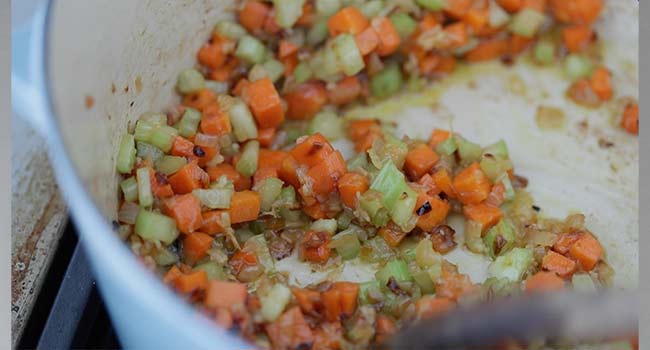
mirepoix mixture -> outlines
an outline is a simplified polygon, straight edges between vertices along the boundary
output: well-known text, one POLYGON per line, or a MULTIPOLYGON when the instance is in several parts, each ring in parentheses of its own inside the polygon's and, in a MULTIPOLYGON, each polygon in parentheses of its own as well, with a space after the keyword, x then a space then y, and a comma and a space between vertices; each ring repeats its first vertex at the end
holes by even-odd
MULTIPOLYGON (((259 347, 278 349, 362 349, 386 339, 399 328, 457 307, 502 296, 570 288, 590 290, 609 285, 613 272, 604 260, 605 253, 596 236, 585 227, 584 215, 576 214, 563 219, 543 218, 526 190, 527 180, 517 175, 503 140, 482 147, 449 130, 435 129, 427 141, 395 136, 393 126, 374 119, 341 119, 342 111, 351 106, 372 103, 398 93, 402 88, 417 89, 452 72, 457 64, 499 59, 509 65, 522 54, 541 65, 562 65, 573 83, 566 94, 576 102, 593 108, 614 97, 609 70, 598 62, 597 37, 592 25, 603 8, 603 0, 307 0, 276 0, 272 2, 248 1, 237 4, 235 21, 218 22, 211 37, 197 52, 197 66, 180 72, 176 87, 183 101, 166 114, 144 113, 121 141, 116 167, 121 175, 120 233, 134 252, 172 288, 222 327, 236 330, 259 347), (280 260, 297 258, 315 272, 333 270, 345 263, 366 264, 377 270, 374 277, 364 281, 329 280, 313 285, 294 285, 288 275, 274 267, 280 260), (475 283, 444 257, 454 249, 465 249, 490 258, 487 281, 475 283), (354 154, 345 156, 332 145, 346 138, 353 142, 354 154), (449 215, 463 215, 464 227, 452 227, 446 222, 449 215), (462 241, 455 233, 464 230, 462 241)), ((630 100, 617 123, 631 133, 638 133, 638 106, 630 100)), ((509 349, 532 345, 511 343, 509 349)))

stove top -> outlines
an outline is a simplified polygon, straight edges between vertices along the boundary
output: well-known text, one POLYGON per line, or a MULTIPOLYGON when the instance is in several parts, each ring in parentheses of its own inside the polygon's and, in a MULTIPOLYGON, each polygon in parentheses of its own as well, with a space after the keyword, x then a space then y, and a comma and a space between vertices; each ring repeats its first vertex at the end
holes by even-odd
POLYGON ((122 349, 112 325, 97 287, 84 251, 77 238, 76 229, 70 220, 60 241, 56 252, 26 325, 22 336, 18 343, 17 349, 122 349))

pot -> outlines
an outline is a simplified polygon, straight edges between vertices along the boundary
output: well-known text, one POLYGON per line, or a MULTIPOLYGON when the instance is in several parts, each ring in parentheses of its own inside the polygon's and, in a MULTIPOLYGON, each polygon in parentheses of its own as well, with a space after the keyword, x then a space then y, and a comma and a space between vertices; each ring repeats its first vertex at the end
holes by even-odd
MULTIPOLYGON (((25 40, 24 63, 12 77, 12 96, 16 112, 29 119, 47 139, 51 159, 62 191, 68 204, 122 344, 128 348, 183 348, 238 349, 251 348, 235 335, 216 327, 173 293, 139 263, 135 256, 118 237, 110 223, 117 217, 118 177, 115 168, 115 156, 121 135, 145 111, 165 111, 177 98, 174 89, 177 73, 195 63, 195 52, 208 37, 215 23, 221 19, 233 18, 234 0, 185 0, 167 1, 95 0, 48 0, 38 4, 25 40)), ((608 109, 589 112, 589 130, 578 130, 585 113, 562 98, 567 82, 557 73, 519 64, 511 71, 492 62, 460 75, 412 100, 402 97, 409 104, 425 99, 424 107, 436 100, 438 108, 416 107, 402 111, 387 104, 352 113, 374 112, 381 117, 400 116, 398 130, 424 138, 433 126, 452 126, 466 136, 483 144, 502 137, 511 145, 513 162, 522 166, 516 170, 531 179, 531 190, 549 214, 561 216, 575 208, 586 212, 588 227, 598 234, 608 250, 608 257, 617 273, 614 284, 628 289, 638 286, 638 145, 635 139, 610 125, 608 109), (567 128, 554 132, 539 130, 535 125, 535 108, 542 103, 552 103, 566 109, 567 128), (550 97, 541 97, 533 91, 515 91, 520 84, 528 85, 532 82, 551 90, 550 97), (603 137, 617 146, 599 149, 596 142, 603 137), (481 103, 466 103, 467 96, 481 103), (485 77, 475 81, 471 76, 485 77)), ((631 0, 610 2, 599 26, 599 33, 607 46, 607 64, 614 72, 616 89, 622 94, 638 97, 638 55, 622 56, 621 52, 638 52, 638 32, 629 30, 631 21, 638 24, 638 2, 631 0)), ((482 271, 476 257, 460 251, 449 258, 475 280, 480 280, 482 271)), ((299 284, 312 278, 294 270, 294 282, 299 284)), ((363 270, 344 277, 363 278, 363 270)))

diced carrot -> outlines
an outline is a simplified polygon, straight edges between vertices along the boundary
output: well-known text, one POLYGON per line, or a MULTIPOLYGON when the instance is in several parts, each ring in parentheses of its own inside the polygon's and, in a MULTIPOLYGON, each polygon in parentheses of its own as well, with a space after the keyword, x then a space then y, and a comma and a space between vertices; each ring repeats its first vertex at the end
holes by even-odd
POLYGON ((283 72, 284 77, 288 77, 292 75, 295 69, 299 62, 298 55, 297 53, 290 55, 279 60, 281 61, 281 62, 284 66, 284 74, 283 72))
MULTIPOLYGON (((302 211, 306 214, 311 218, 315 220, 335 217, 335 213, 328 212, 325 207, 322 203, 316 202, 312 197, 312 202, 303 206, 302 211)), ((303 200, 306 202, 308 198, 303 197, 303 200)), ((329 249, 327 253, 329 255, 329 249)))
POLYGON ((225 64, 218 68, 211 70, 208 75, 209 79, 221 82, 228 82, 232 77, 236 67, 239 65, 239 60, 233 56, 229 56, 226 60, 225 64))
POLYGON ((277 177, 277 169, 274 167, 258 167, 253 177, 253 182, 254 184, 258 184, 263 180, 270 177, 277 177))
POLYGON ((347 129, 348 135, 351 140, 355 141, 360 139, 364 136, 370 132, 375 130, 379 132, 380 128, 378 121, 373 119, 360 119, 358 120, 354 120, 350 122, 347 129))
POLYGON ((271 343, 273 349, 300 349, 304 348, 306 343, 310 348, 314 341, 314 336, 301 311, 298 306, 294 306, 285 312, 273 322, 265 326, 265 330, 271 343))
POLYGON ((434 72, 436 68, 440 63, 441 59, 441 56, 435 53, 430 53, 418 60, 418 68, 421 73, 426 75, 434 72))
POLYGON ((202 223, 200 229, 204 233, 211 235, 221 234, 225 232, 225 229, 223 219, 222 220, 223 215, 229 213, 225 210, 213 210, 211 211, 207 211, 202 213, 202 223))
POLYGON ((550 5, 556 18, 560 21, 565 22, 586 24, 591 23, 597 19, 603 7, 603 0, 574 0, 570 1, 562 0, 550 0, 550 5))
POLYGON ((295 44, 287 40, 284 40, 284 39, 279 41, 278 48, 278 58, 284 58, 288 56, 298 52, 299 47, 295 44))
POLYGON ((582 24, 575 25, 569 26, 562 29, 562 37, 565 45, 569 51, 574 52, 578 52, 582 51, 587 47, 594 37, 594 33, 590 26, 582 24))
POLYGON ((583 78, 574 82, 569 88, 566 94, 572 101, 580 105, 593 108, 600 106, 602 102, 600 98, 592 88, 590 80, 585 78, 583 78))
POLYGON ((576 263, 572 260, 551 250, 550 249, 544 257, 542 261, 542 266, 544 269, 555 273, 561 277, 566 278, 571 276, 575 271, 576 267, 576 263))
POLYGON ((320 323, 318 328, 314 330, 314 342, 311 350, 341 350, 342 346, 345 342, 344 337, 344 329, 341 324, 342 323, 337 321, 335 322, 324 322, 320 323))
POLYGON ((472 0, 446 0, 446 5, 444 9, 445 13, 451 17, 457 19, 462 19, 470 8, 472 4, 472 0))
POLYGON ((436 296, 439 297, 448 298, 456 302, 459 298, 476 290, 476 286, 471 281, 467 275, 459 273, 456 266, 443 260, 443 263, 441 276, 436 286, 436 296))
POLYGON ((554 243, 553 246, 553 250, 561 254, 566 255, 571 247, 577 240, 581 238, 584 233, 582 232, 569 232, 560 235, 554 243))
POLYGON ((433 71, 436 73, 442 73, 447 74, 453 72, 455 68, 456 64, 456 59, 455 57, 450 55, 445 55, 447 56, 440 56, 437 64, 434 68, 433 71))
POLYGON ((437 163, 440 157, 427 145, 423 144, 419 144, 412 149, 407 153, 404 166, 406 171, 410 178, 416 180, 426 173, 432 170, 433 166, 437 163))
POLYGON ((535 10, 543 13, 546 9, 546 6, 547 0, 523 0, 523 2, 522 9, 526 9, 526 8, 535 10))
POLYGON ((250 81, 246 78, 240 78, 232 89, 232 94, 236 96, 240 96, 241 97, 245 89, 250 83, 250 81))
POLYGON ((284 95, 283 97, 287 103, 287 118, 298 120, 307 120, 312 118, 327 103, 327 92, 323 84, 319 82, 307 82, 298 86, 292 91, 284 95))
POLYGON ((259 264, 259 260, 256 254, 252 251, 238 250, 229 259, 228 263, 232 271, 235 276, 239 276, 240 273, 249 268, 255 267, 259 264))
POLYGON ((502 7, 504 9, 509 12, 517 12, 521 9, 522 9, 524 1, 522 0, 497 0, 498 5, 502 7))
POLYGON ((167 284, 170 284, 174 282, 177 278, 183 274, 180 270, 176 265, 173 265, 166 273, 163 278, 163 282, 167 284))
POLYGON ((493 185, 490 193, 488 197, 484 203, 494 207, 500 207, 505 200, 505 187, 502 182, 500 182, 494 185, 493 185))
POLYGON ((433 177, 429 174, 424 174, 417 182, 417 184, 421 187, 424 192, 432 196, 440 194, 441 190, 436 186, 433 177))
POLYGON ((192 161, 184 166, 178 171, 171 176, 170 176, 168 180, 173 189, 175 194, 184 194, 189 193, 193 190, 207 186, 209 182, 208 174, 199 167, 196 162, 192 161))
POLYGON ((390 247, 397 247, 400 243, 406 236, 409 233, 402 230, 397 226, 390 221, 389 224, 382 227, 378 230, 377 234, 383 238, 390 247))
POLYGON ((295 287, 291 289, 293 294, 296 299, 297 303, 302 311, 307 314, 312 314, 317 311, 317 308, 319 308, 321 303, 321 295, 318 291, 307 289, 295 288, 295 287))
POLYGON ((255 220, 259 214, 261 203, 259 193, 252 191, 240 191, 232 194, 230 207, 229 211, 231 223, 232 224, 255 220))
POLYGON ((478 204, 487 198, 491 190, 491 186, 487 177, 481 169, 479 164, 475 162, 456 175, 453 180, 453 187, 460 201, 464 204, 478 204))
POLYGON ((337 82, 334 88, 327 90, 328 101, 333 104, 338 105, 343 105, 351 102, 357 99, 362 93, 362 89, 361 84, 357 76, 351 76, 343 78, 337 82))
POLYGON ((210 181, 218 181, 221 176, 225 176, 229 180, 233 181, 234 186, 236 191, 242 191, 250 188, 251 184, 250 178, 246 177, 241 174, 230 164, 222 163, 212 167, 207 168, 207 172, 209 176, 210 181))
POLYGON ((163 212, 167 215, 175 219, 177 226, 182 233, 189 234, 200 228, 202 224, 201 207, 200 200, 190 193, 182 195, 177 195, 167 199, 163 203, 163 212))
POLYGON ((512 35, 510 38, 508 52, 513 55, 521 53, 533 43, 535 39, 533 38, 527 38, 522 36, 516 35, 512 35))
POLYGON ((255 33, 260 32, 271 10, 270 6, 260 1, 246 1, 243 7, 239 12, 239 23, 251 33, 255 33))
POLYGON ((355 35, 361 32, 369 26, 369 22, 363 14, 356 7, 345 7, 330 17, 327 23, 329 32, 332 37, 342 33, 347 33, 355 35))
POLYGON ((343 317, 348 317, 352 315, 356 309, 357 305, 357 298, 359 290, 358 284, 350 282, 334 282, 330 289, 322 293, 322 300, 324 309, 325 317, 330 322, 339 320, 343 317))
POLYGON ((459 47, 467 43, 468 39, 465 23, 461 22, 457 22, 452 24, 445 26, 443 30, 448 38, 448 42, 445 46, 445 48, 451 49, 459 47))
POLYGON ((347 169, 346 164, 340 152, 339 151, 335 151, 328 154, 321 163, 315 165, 308 170, 307 176, 312 179, 312 191, 316 194, 326 195, 335 190, 337 181, 346 173, 347 169))
POLYGON ((297 175, 297 170, 299 165, 293 156, 288 156, 283 159, 281 166, 278 170, 278 175, 280 179, 298 189, 301 185, 299 179, 297 175))
POLYGON ((203 45, 197 54, 197 59, 199 63, 211 69, 216 69, 222 66, 226 62, 227 54, 224 49, 224 45, 233 45, 228 38, 224 38, 216 35, 212 37, 212 42, 207 43, 203 45))
POLYGON ((437 297, 435 296, 426 295, 423 296, 415 302, 415 309, 417 317, 421 319, 431 318, 448 312, 455 308, 456 304, 454 301, 448 298, 437 297))
POLYGON ((465 14, 464 21, 472 28, 473 32, 477 32, 484 28, 488 24, 489 16, 489 10, 486 6, 485 8, 472 8, 465 14))
POLYGON ((424 212, 423 215, 418 215, 417 224, 418 227, 425 231, 430 231, 435 227, 444 221, 448 214, 450 209, 450 206, 448 202, 441 199, 437 196, 432 196, 423 192, 419 192, 415 208, 416 214, 421 211, 424 212), (431 208, 428 211, 423 208, 431 208))
POLYGON ((324 162, 328 155, 334 151, 334 149, 324 136, 319 133, 316 133, 303 140, 294 147, 289 153, 299 164, 303 164, 310 168, 324 162))
POLYGON ((376 49, 379 44, 380 40, 378 35, 373 27, 369 26, 361 32, 355 35, 355 41, 358 48, 362 56, 365 56, 372 52, 376 49))
POLYGON ((400 37, 392 23, 388 18, 384 17, 378 17, 373 19, 371 23, 372 26, 376 32, 379 39, 379 42, 375 51, 380 56, 387 56, 395 52, 398 48, 401 42, 400 37))
POLYGON ((176 136, 173 141, 171 149, 170 154, 175 156, 190 157, 194 156, 193 148, 194 150, 194 144, 190 141, 180 136, 176 136))
POLYGON ((202 111, 206 107, 213 104, 217 101, 217 97, 215 93, 210 89, 204 88, 195 93, 190 94, 185 96, 183 100, 183 105, 189 107, 202 111))
POLYGON ((206 106, 201 117, 200 125, 202 132, 206 134, 211 135, 219 136, 231 133, 232 130, 230 120, 227 114, 222 111, 217 104, 206 106))
POLYGON ((173 282, 174 286, 179 292, 183 294, 187 294, 199 290, 205 290, 208 284, 208 280, 206 271, 202 270, 198 270, 187 274, 183 274, 177 277, 173 282))
POLYGON ((346 206, 352 209, 356 208, 357 196, 358 193, 363 193, 368 190, 369 186, 368 178, 357 173, 352 172, 348 172, 341 177, 338 182, 338 189, 341 199, 346 206))
POLYGON ((628 132, 632 134, 638 134, 638 103, 631 103, 626 105, 623 113, 620 125, 624 129, 628 132))
POLYGON ((202 167, 206 166, 219 152, 219 149, 216 147, 198 146, 195 146, 196 149, 200 149, 202 152, 202 154, 199 154, 195 153, 194 157, 190 158, 195 159, 198 161, 198 165, 202 167))
POLYGON ((310 230, 306 232, 302 238, 300 246, 300 257, 307 261, 318 263, 325 263, 329 258, 331 253, 328 244, 331 239, 329 232, 319 232, 310 230))
POLYGON ((236 282, 213 280, 211 280, 208 285, 204 303, 207 307, 215 309, 216 308, 229 308, 234 305, 243 304, 246 302, 247 295, 247 289, 245 284, 236 282))
POLYGON ((439 169, 432 175, 435 186, 441 190, 447 197, 452 198, 456 198, 456 192, 454 189, 452 179, 450 173, 445 169, 439 169))
POLYGON ((276 15, 277 11, 273 8, 272 8, 265 20, 262 29, 267 33, 276 35, 278 34, 282 31, 282 27, 281 27, 277 24, 276 15))
POLYGON ((267 147, 271 146, 275 137, 277 129, 275 128, 266 128, 262 129, 258 129, 258 137, 257 139, 260 144, 261 147, 267 147))
POLYGON ((170 197, 174 195, 172 187, 167 182, 167 178, 163 175, 159 182, 159 176, 163 174, 158 174, 152 169, 150 169, 150 179, 151 189, 154 197, 159 198, 163 198, 170 197))
POLYGON ((397 327, 394 320, 388 316, 382 314, 378 314, 376 321, 375 329, 376 335, 376 340, 381 343, 382 342, 392 335, 397 332, 397 327))
POLYGON ((497 223, 503 217, 503 213, 498 207, 494 207, 490 205, 483 203, 477 204, 470 204, 463 206, 463 213, 466 218, 473 221, 478 222, 482 225, 482 230, 484 231, 497 223))
POLYGON ((288 155, 287 151, 264 149, 266 148, 261 148, 259 152, 258 165, 259 168, 265 168, 263 167, 273 168, 277 170, 281 168, 282 163, 288 155))
POLYGON ((508 52, 509 48, 509 42, 507 39, 499 38, 482 41, 474 48, 466 54, 465 59, 470 62, 476 62, 490 60, 497 58, 504 54, 508 52))
POLYGON ((594 72, 591 78, 590 83, 592 89, 596 94, 600 100, 605 101, 610 100, 613 95, 613 89, 611 81, 611 75, 610 71, 603 67, 598 67, 594 72))
POLYGON ((189 265, 193 265, 200 260, 205 256, 212 245, 214 238, 204 233, 199 232, 195 232, 187 235, 183 242, 183 255, 186 261, 189 265))
POLYGON ((603 249, 599 241, 594 236, 589 233, 586 233, 572 245, 569 250, 569 256, 577 260, 581 268, 586 271, 592 270, 596 264, 603 256, 603 249))
POLYGON ((246 85, 242 93, 243 99, 251 108, 253 114, 258 124, 262 128, 271 128, 279 126, 284 120, 284 110, 281 105, 280 97, 272 81, 268 78, 263 78, 246 85))
POLYGON ((554 272, 550 272, 540 271, 526 280, 524 289, 528 293, 548 292, 560 290, 564 288, 564 280, 556 275, 554 272))
POLYGON ((301 15, 296 22, 296 25, 301 26, 311 26, 314 21, 315 17, 314 9, 314 5, 310 3, 306 2, 305 3, 302 8, 302 13, 301 15))

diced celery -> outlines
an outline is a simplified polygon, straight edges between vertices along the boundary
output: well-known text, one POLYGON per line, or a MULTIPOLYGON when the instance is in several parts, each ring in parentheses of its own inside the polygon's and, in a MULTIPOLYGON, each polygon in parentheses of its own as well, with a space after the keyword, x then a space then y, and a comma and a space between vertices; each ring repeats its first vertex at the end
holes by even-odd
POLYGON ((337 220, 337 229, 340 230, 344 230, 348 228, 349 228, 351 223, 354 218, 354 216, 350 211, 344 210, 339 215, 336 220, 337 220))
POLYGON ((278 199, 276 201, 275 205, 290 208, 296 208, 298 205, 298 201, 297 201, 295 189, 291 186, 288 186, 281 189, 278 199))
POLYGON ((386 161, 382 167, 379 173, 372 183, 370 187, 373 190, 380 192, 383 196, 382 200, 385 207, 391 212, 395 206, 397 201, 404 193, 413 192, 407 184, 404 177, 404 174, 397 169, 393 162, 386 161))
POLYGON ((533 261, 533 253, 531 248, 521 248, 515 247, 507 253, 496 258, 488 267, 488 276, 502 279, 501 278, 516 282, 521 280, 525 272, 533 261))
POLYGON ((408 146, 403 142, 387 133, 384 135, 385 141, 381 139, 378 139, 373 142, 371 149, 367 152, 370 159, 374 166, 378 168, 381 168, 386 160, 389 160, 393 162, 397 168, 402 168, 408 151, 408 146))
POLYGON ((514 16, 508 28, 513 33, 524 37, 529 38, 533 37, 537 32, 546 19, 544 13, 538 11, 530 8, 525 8, 514 15, 514 16))
POLYGON ((321 111, 315 115, 315 116, 310 122, 306 131, 310 134, 320 133, 330 141, 336 140, 343 137, 343 128, 342 124, 343 120, 338 117, 336 113, 329 111, 321 111))
POLYGON ((135 224, 138 214, 141 209, 139 205, 133 202, 128 202, 124 201, 120 207, 117 214, 117 218, 118 222, 126 224, 131 224, 131 225, 135 224))
POLYGON ((178 134, 178 131, 172 127, 165 125, 166 126, 161 126, 154 130, 151 136, 149 143, 157 147, 166 153, 170 151, 172 145, 175 138, 178 134))
POLYGON ((416 251, 417 243, 413 241, 409 240, 404 240, 399 246, 400 256, 408 263, 415 261, 416 257, 416 251))
POLYGON ((484 242, 489 254, 493 259, 497 256, 502 255, 509 251, 514 245, 516 236, 515 229, 509 219, 503 218, 496 225, 489 229, 487 233, 483 238, 484 242))
POLYGON ((261 63, 264 61, 266 54, 266 47, 259 40, 254 37, 247 34, 240 38, 235 52, 235 56, 251 64, 261 63))
POLYGON ((533 55, 536 62, 543 65, 548 65, 553 63, 555 58, 555 46, 552 41, 546 40, 542 40, 544 41, 540 41, 534 46, 533 55))
POLYGON ((258 134, 257 128, 251 112, 245 103, 238 99, 236 99, 229 111, 234 137, 239 142, 243 142, 247 140, 257 138, 258 134))
POLYGON ((337 225, 336 219, 320 219, 313 222, 312 223, 310 227, 310 230, 317 231, 323 231, 332 234, 336 233, 337 225))
POLYGON ((256 221, 249 222, 248 227, 249 225, 249 228, 253 234, 258 235, 263 233, 266 227, 266 226, 263 220, 254 220, 256 221))
POLYGON ((137 156, 142 159, 148 159, 154 162, 158 161, 164 154, 160 149, 148 143, 140 141, 136 141, 137 156))
POLYGON ((397 64, 391 64, 380 72, 371 77, 370 88, 373 95, 380 98, 384 98, 393 95, 399 91, 403 84, 403 77, 400 68, 397 64))
POLYGON ((415 260, 418 267, 422 268, 426 268, 433 265, 441 262, 441 258, 440 254, 436 252, 433 248, 432 241, 428 239, 422 239, 418 244, 415 249, 415 260))
POLYGON ((505 199, 508 200, 512 200, 515 196, 515 191, 513 187, 508 174, 507 173, 502 175, 501 176, 498 180, 497 178, 497 183, 501 182, 504 186, 505 190, 505 199))
POLYGON ((177 238, 179 233, 177 229, 175 220, 164 215, 144 210, 140 210, 137 217, 134 230, 136 234, 144 239, 152 241, 160 241, 166 244, 170 244, 177 238))
POLYGON ((483 153, 484 154, 489 154, 487 153, 507 159, 509 158, 509 154, 507 146, 504 140, 499 140, 499 141, 484 148, 483 153))
POLYGON ((414 33, 417 28, 417 22, 410 16, 404 12, 400 12, 392 15, 389 18, 391 21, 397 32, 402 39, 409 37, 413 33, 414 33))
POLYGON ((168 266, 174 264, 179 261, 178 255, 165 248, 162 248, 157 250, 153 257, 155 261, 158 266, 168 266))
POLYGON ((243 226, 236 229, 234 234, 237 241, 241 244, 246 242, 251 238, 255 236, 255 235, 250 229, 248 225, 244 226, 243 226))
POLYGON ((381 227, 385 225, 388 221, 389 217, 389 213, 383 205, 382 194, 375 190, 369 190, 362 194, 359 198, 359 204, 360 208, 368 214, 371 223, 376 227, 381 227))
POLYGON ((587 77, 591 76, 593 69, 593 65, 589 59, 582 55, 573 53, 568 55, 565 59, 564 64, 564 69, 566 73, 572 80, 576 80, 580 78, 587 77))
POLYGON ((288 304, 291 299, 292 294, 289 288, 279 283, 271 287, 267 294, 262 296, 260 299, 261 303, 261 314, 264 320, 268 322, 272 322, 276 320, 278 316, 282 313, 284 309, 288 304))
POLYGON ((467 165, 479 160, 481 156, 482 152, 480 145, 471 142, 464 139, 460 137, 457 137, 456 142, 458 145, 458 154, 461 160, 461 164, 467 165))
POLYGON ((354 75, 360 72, 365 66, 364 62, 353 35, 349 34, 340 34, 332 41, 332 48, 336 54, 339 63, 342 71, 348 76, 354 75))
POLYGON ((288 223, 296 223, 301 221, 302 214, 302 210, 291 210, 286 207, 281 207, 279 211, 279 215, 288 223))
POLYGON ((194 267, 192 271, 201 271, 199 270, 205 271, 209 280, 227 280, 227 275, 224 270, 223 266, 216 261, 207 261, 209 262, 202 263, 194 267))
POLYGON ((325 18, 316 21, 311 27, 307 33, 307 44, 311 46, 315 46, 323 42, 327 37, 329 33, 327 23, 327 18, 325 18))
POLYGON ((384 8, 385 6, 383 1, 381 0, 369 0, 369 1, 362 3, 359 7, 359 9, 365 17, 369 18, 373 18, 378 16, 384 8))
POLYGON ((136 152, 134 136, 129 134, 125 134, 122 138, 120 144, 117 157, 116 166, 118 172, 123 173, 130 173, 135 163, 136 156, 136 152))
POLYGON ((130 177, 120 182, 120 186, 124 196, 124 200, 128 202, 135 202, 138 198, 138 184, 135 177, 130 177))
POLYGON ((332 47, 332 45, 327 45, 312 56, 309 62, 310 66, 315 78, 328 81, 334 81, 340 77, 342 72, 342 67, 336 53, 332 47))
POLYGON ((368 165, 368 161, 367 154, 365 153, 358 153, 351 158, 347 161, 347 165, 348 171, 355 172, 364 172, 365 167, 368 165))
POLYGON ((574 289, 579 292, 586 293, 592 293, 596 291, 596 287, 592 279, 588 273, 577 273, 572 276, 572 284, 574 289))
POLYGON ((349 229, 336 234, 333 238, 329 245, 330 248, 334 248, 339 255, 345 260, 353 259, 357 257, 360 251, 361 246, 358 237, 356 233, 356 229, 349 229))
POLYGON ((302 10, 305 0, 272 0, 276 12, 275 15, 275 21, 278 26, 282 28, 291 28, 296 22, 302 14, 302 10))
POLYGON ((428 267, 426 270, 430 278, 434 283, 438 281, 441 277, 442 273, 442 265, 441 263, 437 263, 428 267))
POLYGON ((205 80, 202 74, 194 68, 184 70, 179 74, 177 84, 176 86, 179 92, 184 95, 192 93, 204 88, 205 84, 205 80))
POLYGON ((256 140, 251 140, 246 143, 244 147, 240 158, 236 165, 236 170, 243 175, 247 177, 251 176, 256 172, 258 164, 259 153, 260 143, 256 140))
POLYGON ((375 263, 380 262, 384 262, 388 259, 394 257, 395 253, 382 237, 377 236, 364 242, 364 244, 361 250, 361 257, 363 260, 375 263))
POLYGON ((511 160, 506 159, 486 153, 481 159, 480 164, 481 168, 488 178, 492 183, 496 183, 499 178, 505 173, 512 168, 511 160))
POLYGON ((177 156, 170 156, 166 155, 156 161, 155 166, 156 171, 160 172, 166 175, 170 175, 173 174, 179 170, 185 165, 187 164, 187 160, 183 157, 177 156))
POLYGON ((261 200, 261 208, 262 212, 266 212, 271 210, 273 204, 280 195, 282 191, 283 181, 275 177, 268 177, 260 182, 258 186, 257 184, 255 190, 259 193, 261 200))
POLYGON ((206 80, 206 88, 210 89, 213 92, 218 95, 227 93, 229 88, 229 84, 227 82, 223 82, 211 80, 206 80))
POLYGON ((141 115, 140 116, 138 120, 146 122, 152 124, 150 125, 158 126, 167 125, 167 118, 166 114, 153 112, 146 112, 141 115))
POLYGON ((421 6, 429 10, 434 11, 438 11, 444 9, 447 5, 446 0, 416 0, 416 3, 421 6))
POLYGON ((490 27, 494 28, 498 28, 506 24, 510 19, 510 15, 502 8, 498 4, 496 1, 492 0, 489 4, 489 19, 488 19, 490 27))
POLYGON ((195 109, 191 108, 186 108, 184 113, 180 121, 177 126, 180 135, 187 138, 193 136, 197 131, 199 124, 201 120, 201 113, 195 109))
POLYGON ((228 209, 230 206, 230 201, 234 190, 229 188, 221 188, 219 189, 213 188, 209 189, 196 189, 192 191, 192 194, 200 200, 201 204, 209 208, 214 209, 228 209))
POLYGON ((451 155, 458 149, 458 147, 453 137, 448 137, 446 140, 437 145, 435 150, 438 154, 442 154, 450 156, 451 155))
POLYGON ((137 120, 134 132, 134 137, 136 141, 150 142, 151 137, 153 133, 159 126, 159 125, 148 122, 144 120, 137 120))
POLYGON ((280 77, 284 74, 285 68, 283 63, 275 59, 270 59, 263 63, 263 66, 266 72, 269 79, 273 82, 277 82, 280 77))
POLYGON ((230 39, 237 40, 247 34, 246 29, 237 23, 232 21, 221 21, 215 25, 214 31, 221 36, 230 39))
POLYGON ((414 214, 417 198, 418 196, 416 192, 412 190, 407 186, 408 190, 406 191, 397 199, 394 207, 390 214, 392 221, 404 231, 409 232, 415 228, 416 221, 414 214))
POLYGON ((484 254, 488 251, 482 238, 482 224, 476 221, 471 220, 467 220, 464 225, 465 243, 469 250, 475 253, 480 254, 484 254))
POLYGON ((145 167, 137 169, 136 174, 138 185, 138 197, 139 205, 143 207, 150 207, 153 203, 153 196, 151 187, 150 174, 150 168, 145 167))
POLYGON ((376 273, 375 277, 379 282, 381 286, 386 286, 390 278, 393 277, 397 282, 410 281, 413 279, 409 271, 408 266, 403 260, 399 259, 394 259, 390 261, 376 273))
POLYGON ((298 64, 295 68, 293 72, 294 80, 297 84, 300 84, 310 79, 312 75, 312 73, 311 68, 310 68, 308 63, 303 61, 298 64))
POLYGON ((360 304, 364 305, 369 304, 373 304, 377 301, 371 296, 373 295, 380 295, 382 294, 380 286, 378 280, 373 280, 359 284, 359 300, 360 304))
POLYGON ((427 271, 416 268, 412 273, 413 278, 418 286, 420 287, 422 294, 431 294, 435 293, 435 287, 427 271))
POLYGON ((315 3, 316 7, 316 11, 321 17, 326 18, 332 15, 338 11, 342 6, 341 0, 316 0, 315 3))
POLYGON ((483 286, 489 290, 489 293, 497 297, 502 297, 515 296, 521 293, 521 289, 519 281, 513 281, 506 279, 502 279, 491 277, 484 282, 483 286))

